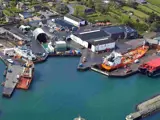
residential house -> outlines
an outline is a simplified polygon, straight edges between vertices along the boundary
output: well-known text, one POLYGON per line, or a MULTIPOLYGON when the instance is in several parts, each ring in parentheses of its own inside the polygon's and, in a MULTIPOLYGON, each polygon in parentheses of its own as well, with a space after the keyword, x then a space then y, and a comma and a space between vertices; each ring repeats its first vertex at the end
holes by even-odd
POLYGON ((38 5, 36 5, 31 8, 33 12, 39 12, 42 8, 42 6, 38 5))
POLYGON ((84 13, 88 15, 88 14, 92 14, 95 13, 95 9, 91 8, 86 8, 84 11, 84 13))
POLYGON ((8 7, 9 5, 10 0, 3 0, 2 4, 4 8, 5 7, 8 7))
POLYGON ((28 12, 21 12, 23 13, 19 13, 19 15, 21 19, 25 19, 33 17, 32 13, 28 12))
POLYGON ((145 0, 132 0, 135 2, 141 4, 146 4, 148 2, 145 0))
POLYGON ((24 6, 24 3, 20 2, 18 2, 16 6, 16 8, 22 10, 24 6))

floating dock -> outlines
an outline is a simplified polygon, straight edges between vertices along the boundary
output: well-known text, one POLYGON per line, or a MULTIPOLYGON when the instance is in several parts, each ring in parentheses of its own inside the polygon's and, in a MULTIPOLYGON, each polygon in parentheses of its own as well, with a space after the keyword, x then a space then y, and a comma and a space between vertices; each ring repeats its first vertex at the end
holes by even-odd
POLYGON ((10 97, 11 97, 12 94, 18 82, 17 75, 21 74, 23 67, 19 65, 13 65, 9 64, 8 67, 6 75, 6 79, 4 83, 3 94, 3 96, 10 97))
POLYGON ((138 105, 137 104, 137 109, 138 111, 134 113, 132 113, 127 116, 126 115, 126 120, 137 120, 141 118, 146 117, 149 115, 150 115, 159 110, 160 110, 160 95, 157 96, 142 103, 138 105))

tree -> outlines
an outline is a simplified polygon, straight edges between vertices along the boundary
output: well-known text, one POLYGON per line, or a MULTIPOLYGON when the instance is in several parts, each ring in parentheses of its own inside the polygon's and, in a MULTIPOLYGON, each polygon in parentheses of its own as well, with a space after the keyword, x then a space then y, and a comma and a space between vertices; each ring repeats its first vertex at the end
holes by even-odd
POLYGON ((63 4, 57 4, 56 7, 56 11, 62 14, 65 14, 69 12, 69 7, 68 9, 67 5, 63 4))
POLYGON ((155 32, 159 32, 160 30, 160 22, 153 22, 150 27, 150 30, 155 32))
POLYGON ((92 0, 88 0, 87 3, 88 7, 92 8, 94 4, 92 0))

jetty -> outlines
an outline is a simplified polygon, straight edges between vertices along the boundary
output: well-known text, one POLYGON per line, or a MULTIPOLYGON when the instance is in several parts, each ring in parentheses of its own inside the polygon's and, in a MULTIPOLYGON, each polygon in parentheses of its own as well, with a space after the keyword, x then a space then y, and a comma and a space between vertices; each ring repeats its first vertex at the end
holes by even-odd
POLYGON ((146 117, 149 115, 150 115, 159 110, 160 110, 160 95, 157 96, 146 101, 138 105, 137 106, 137 112, 129 114, 130 115, 126 116, 126 120, 136 120, 141 118, 146 117))
POLYGON ((3 96, 7 97, 11 97, 12 94, 18 82, 18 80, 17 75, 18 77, 20 73, 21 74, 23 67, 19 65, 16 65, 8 64, 7 73, 6 71, 6 76, 4 84, 3 92, 3 96))

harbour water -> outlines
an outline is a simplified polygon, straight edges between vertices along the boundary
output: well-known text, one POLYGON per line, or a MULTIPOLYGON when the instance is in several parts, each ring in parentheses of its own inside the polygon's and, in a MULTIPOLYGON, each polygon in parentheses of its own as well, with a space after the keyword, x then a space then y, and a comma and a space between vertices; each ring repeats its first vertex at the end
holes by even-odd
MULTIPOLYGON (((91 71, 85 72, 79 72, 75 70, 79 61, 79 58, 50 58, 44 63, 36 65, 34 79, 31 85, 31 87, 28 91, 18 90, 15 91, 11 99, 8 99, 0 97, 0 120, 72 120, 80 114, 84 118, 88 120, 124 120, 126 115, 130 113, 135 111, 135 105, 155 95, 160 94, 160 78, 153 79, 146 77, 142 75, 136 75, 131 77, 125 78, 108 78, 102 75, 91 71)), ((6 66, 0 61, 0 77, 1 83, 3 80, 3 72, 6 66)), ((158 120, 160 117, 160 112, 154 115, 144 120, 158 120)), ((0 87, 0 94, 2 91, 2 87, 0 87)))

